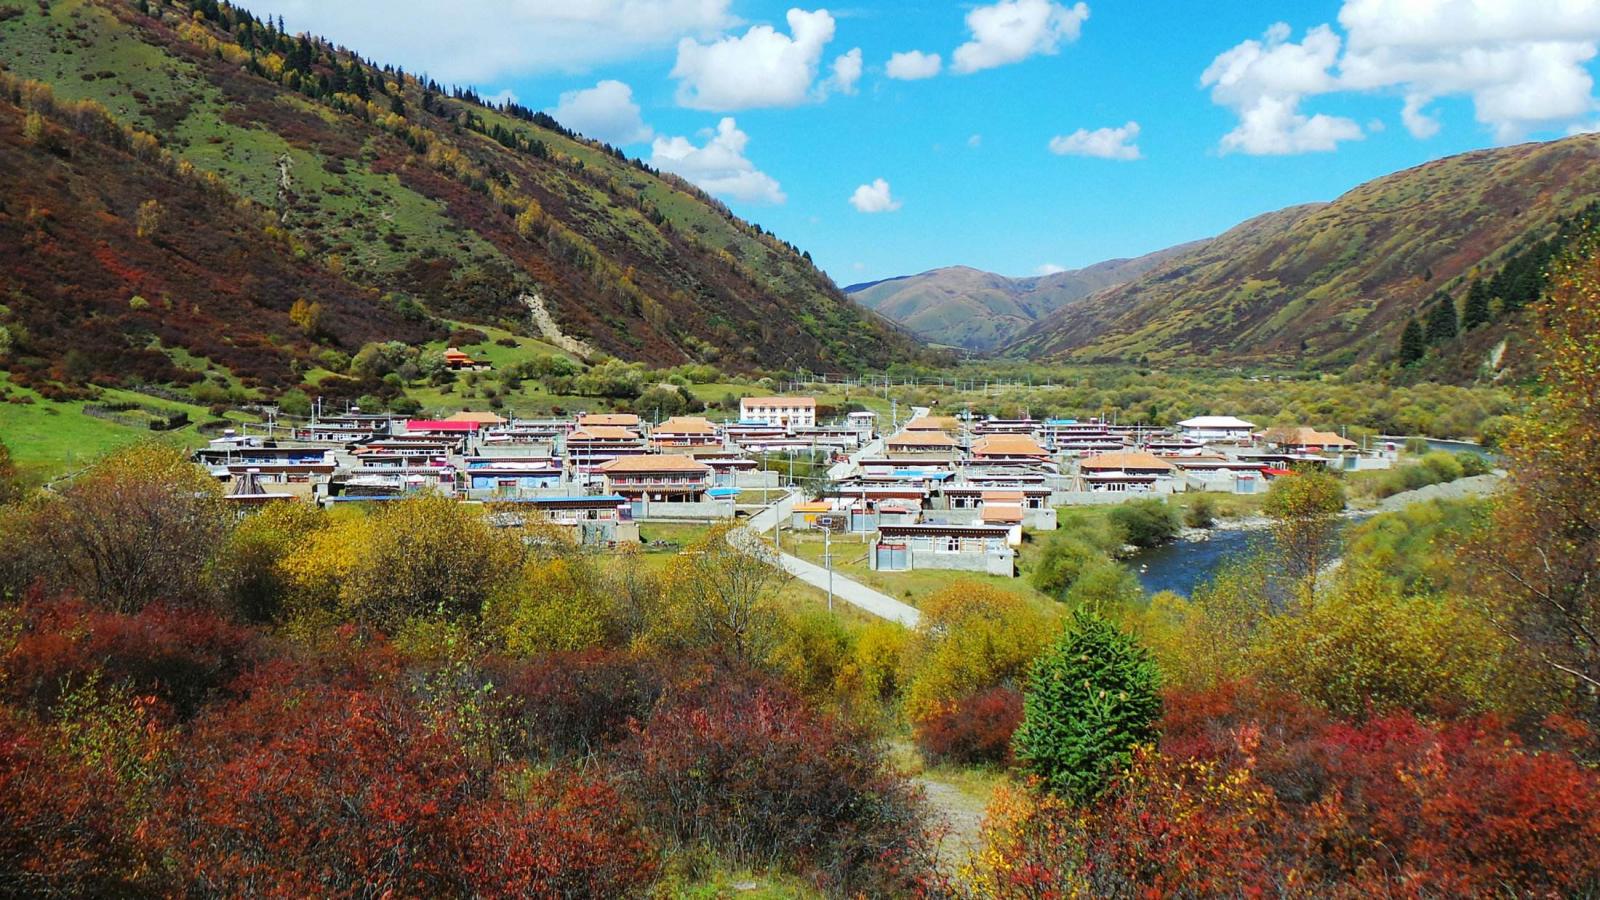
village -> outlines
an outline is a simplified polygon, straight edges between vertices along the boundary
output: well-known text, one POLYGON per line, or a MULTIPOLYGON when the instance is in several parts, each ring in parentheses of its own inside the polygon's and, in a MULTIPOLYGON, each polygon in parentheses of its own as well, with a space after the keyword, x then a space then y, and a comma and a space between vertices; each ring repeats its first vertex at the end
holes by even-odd
POLYGON ((602 551, 641 542, 640 523, 748 523, 783 547, 783 532, 829 535, 866 545, 864 558, 871 571, 953 570, 1009 578, 1018 575, 1017 553, 1026 533, 1054 531, 1061 508, 1194 493, 1261 495, 1272 481, 1311 465, 1346 472, 1390 468, 1399 452, 1392 442, 1366 448, 1343 436, 1306 427, 1265 429, 1231 416, 1200 416, 1162 427, 1083 420, 936 415, 919 406, 905 422, 860 409, 820 422, 814 396, 759 396, 740 399, 737 420, 681 415, 651 423, 632 413, 594 412, 560 418, 506 419, 493 412, 463 411, 432 420, 353 411, 226 432, 195 452, 194 459, 224 484, 228 501, 244 509, 286 498, 329 506, 384 502, 431 490, 463 502, 495 505, 498 521, 552 525, 574 543, 602 551))

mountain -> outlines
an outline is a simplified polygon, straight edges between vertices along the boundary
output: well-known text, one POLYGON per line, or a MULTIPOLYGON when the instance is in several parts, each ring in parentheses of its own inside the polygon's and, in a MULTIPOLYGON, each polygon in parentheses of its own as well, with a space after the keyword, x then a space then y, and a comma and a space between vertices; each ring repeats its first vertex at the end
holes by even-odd
POLYGON ((371 340, 436 340, 466 324, 495 326, 591 355, 607 354, 660 366, 706 361, 728 370, 879 367, 917 354, 915 340, 852 302, 796 248, 746 222, 692 185, 566 130, 548 116, 514 105, 488 106, 470 90, 452 90, 306 35, 292 36, 242 10, 210 0, 59 0, 49 3, 0 1, 0 233, 8 257, 0 272, 0 327, 7 330, 0 366, 27 383, 114 382, 134 377, 181 381, 195 358, 224 364, 248 386, 282 387, 371 340))
MULTIPOLYGON (((1440 298, 1463 307, 1469 283, 1486 278, 1522 250, 1551 237, 1561 223, 1600 198, 1600 135, 1581 135, 1560 140, 1471 152, 1442 159, 1365 183, 1329 203, 1293 207, 1249 220, 1188 254, 1168 260, 1133 279, 1058 310, 1038 322, 1006 349, 1009 354, 1052 360, 1147 360, 1192 363, 1280 363, 1327 367, 1386 362, 1396 354, 1400 333, 1411 318, 1422 319, 1440 298)), ((1458 342, 1486 354, 1518 319, 1510 315, 1458 342)), ((1502 295, 1495 308, 1516 312, 1502 295)))
POLYGON ((904 327, 927 342, 977 351, 993 350, 1013 340, 1042 317, 1102 289, 1133 279, 1168 259, 1198 248, 1204 241, 1185 244, 1132 259, 1115 259, 1079 269, 1026 278, 1011 278, 963 266, 939 268, 919 274, 851 285, 844 289, 855 301, 904 327))

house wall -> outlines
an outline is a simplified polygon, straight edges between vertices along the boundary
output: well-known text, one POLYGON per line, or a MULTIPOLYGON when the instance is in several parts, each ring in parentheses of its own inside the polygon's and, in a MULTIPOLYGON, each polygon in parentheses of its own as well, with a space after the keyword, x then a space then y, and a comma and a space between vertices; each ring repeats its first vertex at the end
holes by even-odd
POLYGON ((726 501, 673 502, 669 501, 652 501, 647 504, 634 504, 635 518, 645 521, 674 521, 679 520, 702 521, 714 521, 730 518, 732 514, 732 506, 726 501))

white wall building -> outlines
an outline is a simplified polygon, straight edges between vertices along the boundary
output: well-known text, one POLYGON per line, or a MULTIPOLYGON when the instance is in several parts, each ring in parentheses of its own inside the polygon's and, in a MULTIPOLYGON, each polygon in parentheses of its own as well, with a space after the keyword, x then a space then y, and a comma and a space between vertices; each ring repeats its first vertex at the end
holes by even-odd
POLYGON ((759 422, 788 429, 814 427, 816 423, 816 399, 808 397, 748 397, 740 400, 740 419, 744 422, 759 422))
POLYGON ((1231 416, 1200 416, 1177 423, 1184 437, 1200 441, 1248 441, 1255 426, 1254 424, 1231 416))

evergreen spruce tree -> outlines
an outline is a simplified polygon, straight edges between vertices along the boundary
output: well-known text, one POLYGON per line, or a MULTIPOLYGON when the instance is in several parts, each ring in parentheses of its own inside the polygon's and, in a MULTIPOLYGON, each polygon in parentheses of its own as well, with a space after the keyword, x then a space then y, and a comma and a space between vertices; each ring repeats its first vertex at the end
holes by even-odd
POLYGON ((1399 348, 1399 361, 1402 366, 1410 366, 1421 360, 1426 351, 1426 342, 1422 328, 1415 318, 1411 318, 1402 332, 1399 348))
POLYGON ((1023 721, 1013 737, 1013 748, 1023 767, 1042 778, 1054 793, 1084 802, 1097 796, 1117 772, 1128 764, 1134 746, 1154 741, 1161 707, 1158 672, 1147 650, 1099 615, 1081 608, 1073 616, 1062 636, 1034 665, 1025 694, 1023 721))
POLYGON ((1455 306, 1449 295, 1436 294, 1437 301, 1428 312, 1426 339, 1429 344, 1439 344, 1454 339, 1458 333, 1458 320, 1455 306))
POLYGON ((1479 279, 1474 281, 1468 293, 1464 304, 1462 318, 1462 330, 1469 330, 1488 323, 1492 318, 1491 296, 1488 285, 1484 280, 1479 279))

